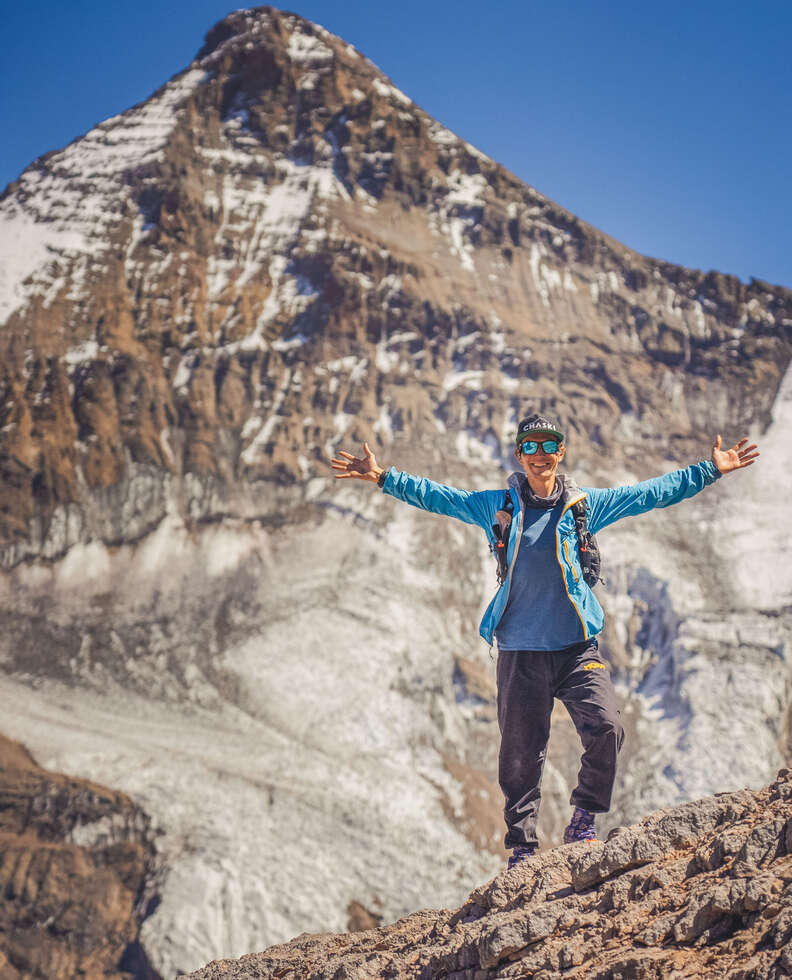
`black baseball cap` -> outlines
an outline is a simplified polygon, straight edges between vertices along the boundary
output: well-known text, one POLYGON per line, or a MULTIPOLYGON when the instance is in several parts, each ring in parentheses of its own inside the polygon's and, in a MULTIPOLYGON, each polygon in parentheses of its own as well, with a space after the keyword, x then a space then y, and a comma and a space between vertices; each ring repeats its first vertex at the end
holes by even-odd
POLYGON ((556 423, 544 416, 539 414, 532 414, 525 418, 519 423, 516 438, 516 442, 519 446, 524 440, 546 435, 556 438, 560 442, 564 442, 564 434, 556 423))

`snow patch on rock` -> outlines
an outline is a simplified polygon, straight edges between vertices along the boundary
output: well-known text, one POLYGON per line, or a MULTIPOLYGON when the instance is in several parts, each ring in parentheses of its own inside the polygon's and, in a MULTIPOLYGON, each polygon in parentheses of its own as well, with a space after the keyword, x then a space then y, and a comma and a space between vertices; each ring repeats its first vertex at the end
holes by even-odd
POLYGON ((101 262, 110 245, 110 231, 124 219, 123 199, 130 193, 122 184, 123 174, 158 157, 176 124, 178 111, 196 87, 208 77, 204 69, 191 68, 175 78, 144 104, 102 123, 43 163, 33 165, 18 179, 24 198, 11 194, 0 206, 0 325, 33 297, 53 290, 74 264, 82 260, 88 270, 93 262, 101 262))

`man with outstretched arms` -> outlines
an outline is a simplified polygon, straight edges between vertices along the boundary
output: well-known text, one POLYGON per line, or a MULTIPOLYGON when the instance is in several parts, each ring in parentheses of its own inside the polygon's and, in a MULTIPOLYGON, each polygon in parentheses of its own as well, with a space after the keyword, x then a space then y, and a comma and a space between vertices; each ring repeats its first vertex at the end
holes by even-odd
POLYGON ((514 453, 522 469, 510 476, 507 490, 464 491, 379 465, 366 443, 362 459, 342 450, 331 462, 337 479, 352 478, 376 484, 383 492, 420 508, 482 527, 495 554, 506 552, 501 563, 501 584, 483 617, 479 632, 489 642, 498 641, 497 702, 500 732, 499 781, 505 797, 506 847, 512 850, 509 867, 532 856, 538 845, 536 833, 541 781, 554 698, 560 699, 568 710, 584 746, 578 782, 569 802, 575 807, 563 841, 596 840, 595 813, 608 812, 623 733, 609 670, 598 651, 597 636, 603 628, 604 614, 592 590, 598 571, 591 568, 592 536, 615 521, 689 499, 725 474, 751 465, 758 456, 757 447, 745 438, 726 451, 717 435, 710 459, 634 485, 612 488, 578 488, 568 476, 557 472, 566 450, 563 431, 554 421, 535 413, 519 422, 514 453))

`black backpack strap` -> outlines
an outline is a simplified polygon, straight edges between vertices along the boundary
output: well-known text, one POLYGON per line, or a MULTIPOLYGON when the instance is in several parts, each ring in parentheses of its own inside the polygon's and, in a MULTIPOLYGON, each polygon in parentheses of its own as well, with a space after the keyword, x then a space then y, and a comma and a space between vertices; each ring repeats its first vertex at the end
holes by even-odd
POLYGON ((591 537, 588 531, 587 525, 586 506, 586 499, 584 498, 575 502, 570 508, 573 515, 578 542, 579 549, 583 552, 588 551, 589 542, 591 537))
POLYGON ((572 504, 570 509, 574 519, 578 549, 578 554, 585 582, 592 588, 600 581, 601 557, 596 538, 590 534, 587 525, 587 503, 585 497, 572 504))
MULTIPOLYGON (((600 580, 601 557, 596 537, 589 532, 587 524, 587 501, 584 495, 569 506, 574 520, 578 550, 578 556, 583 574, 584 580, 592 589, 600 580)), ((571 477, 564 475, 565 501, 581 494, 580 489, 571 477)))
POLYGON ((491 549, 496 559, 497 565, 497 578, 499 585, 504 582, 508 571, 507 560, 507 551, 510 527, 514 509, 511 495, 507 488, 503 508, 498 513, 505 512, 510 520, 502 522, 498 521, 492 525, 492 528, 495 544, 491 549))

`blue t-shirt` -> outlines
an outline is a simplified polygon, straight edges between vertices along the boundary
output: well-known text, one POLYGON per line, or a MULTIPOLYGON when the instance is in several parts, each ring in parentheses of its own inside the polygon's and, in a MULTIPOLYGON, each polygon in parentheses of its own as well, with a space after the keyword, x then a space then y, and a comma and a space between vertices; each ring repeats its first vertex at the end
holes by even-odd
POLYGON ((563 502, 551 509, 524 508, 522 539, 513 570, 508 601, 495 633, 500 650, 528 650, 535 651, 560 650, 585 639, 582 623, 565 589, 556 550, 556 525, 562 513, 563 502))

